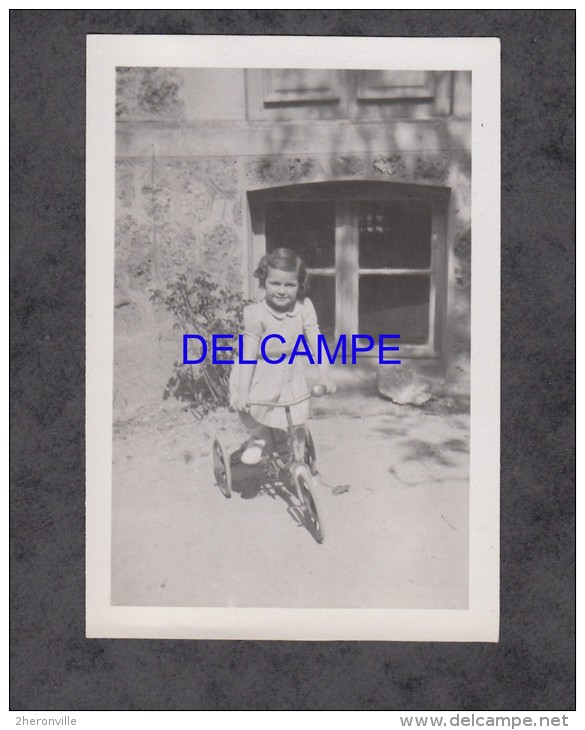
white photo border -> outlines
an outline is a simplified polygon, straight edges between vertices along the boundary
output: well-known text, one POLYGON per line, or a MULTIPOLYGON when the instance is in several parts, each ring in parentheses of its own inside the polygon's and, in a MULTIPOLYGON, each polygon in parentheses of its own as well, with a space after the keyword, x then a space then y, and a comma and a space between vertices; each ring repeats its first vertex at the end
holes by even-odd
POLYGON ((88 35, 87 40, 87 78, 86 359, 86 634, 88 638, 139 638, 287 640, 498 641, 499 623, 500 323, 500 43, 498 38, 367 38, 276 36, 168 36, 88 35), (110 605, 113 378, 113 325, 115 145, 115 67, 143 66, 221 68, 266 68, 268 57, 270 67, 460 70, 472 71, 472 224, 470 534, 469 607, 461 610, 120 607, 110 605))

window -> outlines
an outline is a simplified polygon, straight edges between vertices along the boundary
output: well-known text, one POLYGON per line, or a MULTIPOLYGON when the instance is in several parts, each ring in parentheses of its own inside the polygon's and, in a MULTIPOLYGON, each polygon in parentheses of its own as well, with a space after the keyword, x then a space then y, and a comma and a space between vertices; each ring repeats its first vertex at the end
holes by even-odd
POLYGON ((247 116, 252 120, 363 119, 429 118, 447 116, 452 112, 451 102, 453 74, 449 71, 394 70, 284 69, 247 69, 246 76, 247 116))
POLYGON ((356 333, 373 335, 396 333, 401 335, 401 353, 405 356, 435 356, 439 354, 442 316, 445 309, 445 225, 449 191, 443 188, 390 183, 347 182, 298 185, 249 193, 254 239, 251 265, 255 264, 261 255, 282 246, 294 249, 306 262, 311 278, 310 296, 317 310, 322 332, 328 337, 356 333))

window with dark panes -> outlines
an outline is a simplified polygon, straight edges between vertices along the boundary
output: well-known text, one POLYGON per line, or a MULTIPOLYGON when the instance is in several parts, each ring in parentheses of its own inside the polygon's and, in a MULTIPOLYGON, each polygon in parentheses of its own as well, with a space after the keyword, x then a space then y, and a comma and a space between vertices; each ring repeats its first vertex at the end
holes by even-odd
POLYGON ((257 256, 282 246, 294 249, 305 260, 310 276, 309 295, 315 305, 323 333, 330 339, 341 334, 400 334, 401 352, 406 356, 434 356, 440 348, 441 315, 444 310, 445 272, 445 231, 448 190, 421 186, 364 182, 291 186, 272 191, 260 191, 260 204, 254 202, 252 213, 260 233, 257 256))
POLYGON ((358 328, 361 333, 382 333, 387 323, 392 323, 393 331, 400 334, 402 343, 413 345, 426 345, 429 340, 429 321, 430 287, 432 272, 432 206, 427 200, 396 200, 372 203, 365 201, 360 202, 357 222, 359 259, 358 328))
POLYGON ((266 251, 270 252, 279 247, 291 248, 302 257, 307 267, 310 278, 310 297, 319 316, 321 332, 329 338, 335 337, 335 300, 336 270, 335 266, 336 204, 330 201, 307 202, 287 201, 280 201, 269 204, 266 209, 266 251))

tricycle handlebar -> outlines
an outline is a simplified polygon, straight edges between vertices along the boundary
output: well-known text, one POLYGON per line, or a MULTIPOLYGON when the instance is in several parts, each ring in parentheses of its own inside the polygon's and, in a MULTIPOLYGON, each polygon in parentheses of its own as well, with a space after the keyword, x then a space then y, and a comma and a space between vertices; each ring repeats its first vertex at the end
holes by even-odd
POLYGON ((248 401, 246 405, 249 406, 256 406, 279 407, 291 407, 311 398, 313 394, 309 393, 301 397, 294 400, 282 402, 266 401, 255 400, 253 401, 248 401))
POLYGON ((285 408, 287 407, 291 407, 311 398, 312 397, 321 397, 325 392, 322 385, 314 385, 310 392, 294 400, 283 402, 266 401, 256 400, 247 402, 246 406, 256 406, 279 407, 285 408))

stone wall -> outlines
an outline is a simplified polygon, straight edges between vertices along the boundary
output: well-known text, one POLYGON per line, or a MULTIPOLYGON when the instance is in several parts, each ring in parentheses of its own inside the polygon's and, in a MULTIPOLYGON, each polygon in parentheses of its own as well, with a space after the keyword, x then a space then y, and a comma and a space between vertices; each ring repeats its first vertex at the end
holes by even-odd
POLYGON ((117 165, 117 228, 116 232, 117 274, 126 277, 126 285, 141 292, 145 286, 160 285, 179 274, 204 267, 211 270, 223 281, 241 285, 241 232, 243 216, 242 201, 237 178, 237 159, 219 158, 203 160, 152 160, 120 160, 117 165))

